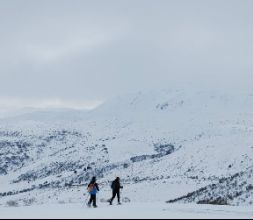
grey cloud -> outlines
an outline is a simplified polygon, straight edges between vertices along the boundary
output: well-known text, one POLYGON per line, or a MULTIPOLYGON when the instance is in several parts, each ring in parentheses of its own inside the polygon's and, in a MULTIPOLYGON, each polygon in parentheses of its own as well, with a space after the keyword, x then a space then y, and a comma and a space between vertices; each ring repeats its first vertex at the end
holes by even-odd
POLYGON ((252 12, 253 2, 249 0, 218 0, 207 1, 197 0, 140 0, 118 1, 53 0, 34 1, 30 0, 0 0, 0 96, 32 100, 59 99, 68 102, 75 101, 104 100, 119 94, 149 88, 179 86, 201 86, 237 88, 250 88, 253 80, 252 72, 253 68, 252 60, 253 56, 253 16, 252 12))

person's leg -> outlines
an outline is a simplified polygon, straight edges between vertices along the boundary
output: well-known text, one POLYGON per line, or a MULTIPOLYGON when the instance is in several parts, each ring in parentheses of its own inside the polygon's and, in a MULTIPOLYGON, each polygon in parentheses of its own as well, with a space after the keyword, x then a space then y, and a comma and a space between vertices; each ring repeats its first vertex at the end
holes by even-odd
POLYGON ((114 190, 113 193, 111 200, 110 198, 110 203, 111 205, 113 201, 116 196, 116 192, 114 190))
POLYGON ((90 206, 92 202, 92 195, 90 195, 90 198, 88 204, 90 206))
POLYGON ((93 195, 93 207, 97 207, 96 202, 96 195, 93 195))
POLYGON ((119 191, 117 192, 118 204, 122 203, 120 201, 120 192, 119 191))

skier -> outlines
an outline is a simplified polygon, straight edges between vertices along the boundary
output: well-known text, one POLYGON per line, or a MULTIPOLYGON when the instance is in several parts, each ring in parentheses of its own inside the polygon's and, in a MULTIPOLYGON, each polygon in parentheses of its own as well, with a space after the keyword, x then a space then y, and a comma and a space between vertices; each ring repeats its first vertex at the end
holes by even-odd
POLYGON ((96 195, 98 190, 99 192, 99 188, 97 183, 96 182, 96 177, 93 177, 87 188, 88 191, 90 195, 90 199, 88 203, 88 206, 91 207, 91 203, 93 203, 93 207, 96 208, 97 208, 96 201, 96 195))
POLYGON ((110 203, 111 206, 114 199, 116 196, 117 195, 118 200, 118 204, 121 205, 120 198, 120 189, 123 189, 123 185, 122 187, 120 183, 120 178, 118 177, 112 182, 111 186, 112 192, 112 198, 107 201, 110 203))

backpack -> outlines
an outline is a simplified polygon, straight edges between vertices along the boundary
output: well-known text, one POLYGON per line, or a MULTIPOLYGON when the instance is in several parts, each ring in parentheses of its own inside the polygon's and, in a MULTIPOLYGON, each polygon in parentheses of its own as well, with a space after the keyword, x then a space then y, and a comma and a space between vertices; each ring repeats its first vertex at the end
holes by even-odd
POLYGON ((90 194, 92 192, 95 186, 95 184, 90 184, 87 188, 87 190, 90 194))
POLYGON ((114 180, 111 184, 111 189, 113 189, 114 191, 115 187, 116 184, 114 180))

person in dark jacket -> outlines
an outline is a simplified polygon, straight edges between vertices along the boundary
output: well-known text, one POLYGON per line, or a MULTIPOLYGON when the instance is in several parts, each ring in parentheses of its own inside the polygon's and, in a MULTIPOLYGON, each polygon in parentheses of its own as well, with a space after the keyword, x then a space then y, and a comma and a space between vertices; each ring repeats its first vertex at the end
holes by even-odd
POLYGON ((120 189, 123 189, 123 185, 122 187, 120 183, 120 178, 118 177, 112 182, 111 186, 112 190, 112 198, 109 200, 107 201, 111 204, 109 205, 112 205, 112 203, 116 196, 117 196, 118 200, 118 204, 121 204, 120 199, 120 189))
POLYGON ((88 203, 89 208, 93 202, 93 207, 96 208, 97 208, 96 199, 96 195, 99 190, 98 184, 96 182, 96 177, 93 177, 87 188, 88 191, 90 195, 90 199, 88 203))

